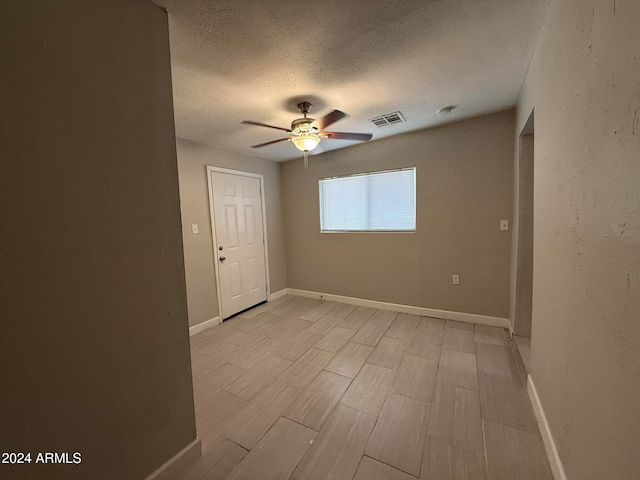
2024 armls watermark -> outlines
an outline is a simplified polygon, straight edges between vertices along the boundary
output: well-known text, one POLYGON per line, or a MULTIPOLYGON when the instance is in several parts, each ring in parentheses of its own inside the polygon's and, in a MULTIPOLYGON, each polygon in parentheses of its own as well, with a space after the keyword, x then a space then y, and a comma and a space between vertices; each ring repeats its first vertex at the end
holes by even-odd
POLYGON ((82 461, 82 454, 79 452, 59 452, 38 452, 34 453, 28 452, 2 452, 0 460, 0 464, 10 464, 14 465, 23 464, 29 464, 33 463, 38 464, 80 464, 82 461))

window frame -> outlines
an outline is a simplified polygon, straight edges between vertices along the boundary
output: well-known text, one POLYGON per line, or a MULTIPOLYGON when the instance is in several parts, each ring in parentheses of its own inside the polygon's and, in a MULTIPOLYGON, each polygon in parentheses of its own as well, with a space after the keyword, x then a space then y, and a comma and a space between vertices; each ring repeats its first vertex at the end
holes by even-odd
POLYGON ((319 217, 320 234, 345 234, 354 233, 367 234, 371 233, 376 234, 384 233, 393 234, 415 234, 417 230, 417 165, 412 166, 389 169, 360 172, 353 174, 338 175, 320 178, 318 180, 319 217), (413 199, 414 229, 387 229, 383 230, 377 229, 354 229, 322 230, 323 212, 322 191, 321 182, 327 180, 365 176, 403 171, 414 170, 413 181, 413 199))

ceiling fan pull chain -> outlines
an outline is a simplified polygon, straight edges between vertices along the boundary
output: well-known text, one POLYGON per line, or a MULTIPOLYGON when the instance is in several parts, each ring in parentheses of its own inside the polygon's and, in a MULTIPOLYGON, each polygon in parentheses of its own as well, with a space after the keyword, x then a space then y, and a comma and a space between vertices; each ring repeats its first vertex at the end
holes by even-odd
POLYGON ((304 156, 304 167, 305 169, 308 168, 308 152, 306 151, 303 152, 304 156))

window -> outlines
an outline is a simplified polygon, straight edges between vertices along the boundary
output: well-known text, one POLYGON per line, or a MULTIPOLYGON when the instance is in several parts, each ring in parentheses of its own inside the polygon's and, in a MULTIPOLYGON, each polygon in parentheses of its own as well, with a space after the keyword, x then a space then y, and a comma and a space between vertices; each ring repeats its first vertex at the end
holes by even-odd
POLYGON ((415 231, 416 221, 415 183, 416 169, 414 167, 398 170, 366 173, 343 177, 321 179, 319 183, 321 232, 356 231, 415 231))

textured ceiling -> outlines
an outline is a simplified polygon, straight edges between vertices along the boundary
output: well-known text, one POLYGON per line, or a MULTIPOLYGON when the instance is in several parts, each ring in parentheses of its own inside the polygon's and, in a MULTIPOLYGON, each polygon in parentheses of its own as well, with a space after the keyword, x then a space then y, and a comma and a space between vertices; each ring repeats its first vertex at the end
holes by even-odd
MULTIPOLYGON (((248 146, 284 137, 286 133, 266 128, 239 124, 243 120, 252 120, 288 128, 293 119, 301 116, 295 105, 306 99, 313 104, 310 117, 318 118, 337 108, 348 116, 333 125, 328 130, 373 133, 373 141, 380 138, 508 108, 514 104, 533 53, 548 0, 386 0, 264 1, 156 0, 168 10, 177 137, 188 141, 276 161, 300 158, 301 154, 289 141, 253 150, 248 146), (407 122, 378 128, 367 119, 400 110, 407 122), (438 117, 435 112, 448 104, 457 107, 449 117, 438 117)), ((358 142, 326 139, 314 153, 353 145, 358 142)))

